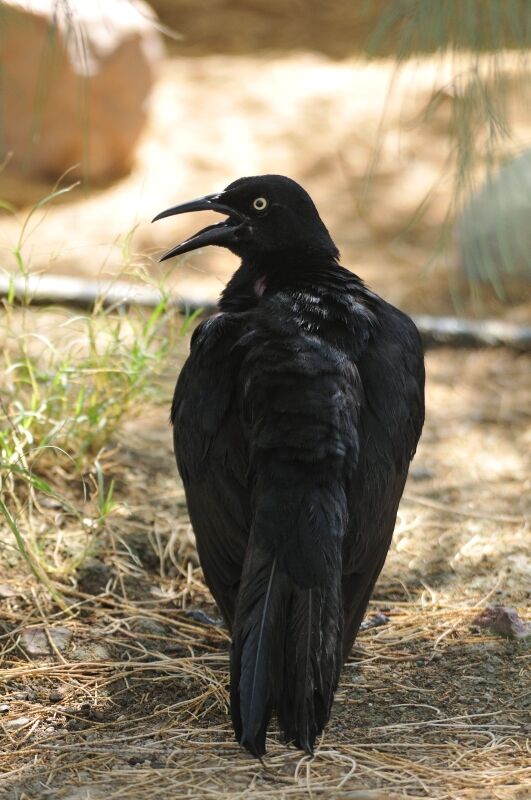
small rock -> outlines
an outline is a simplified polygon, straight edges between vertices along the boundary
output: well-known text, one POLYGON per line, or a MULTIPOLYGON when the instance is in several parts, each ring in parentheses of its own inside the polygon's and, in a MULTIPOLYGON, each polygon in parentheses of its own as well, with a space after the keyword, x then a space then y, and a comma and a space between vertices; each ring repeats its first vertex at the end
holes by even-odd
POLYGON ((70 658, 75 661, 91 661, 106 660, 110 658, 111 654, 109 648, 105 645, 96 641, 89 641, 87 642, 77 643, 73 646, 70 654, 70 658))
POLYGON ((55 509, 64 509, 64 504, 54 498, 48 497, 42 497, 39 501, 40 505, 46 508, 55 509))
POLYGON ((53 703, 61 701, 64 697, 66 689, 62 688, 57 688, 50 691, 49 696, 49 701, 53 703))
POLYGON ((24 727, 32 721, 29 717, 20 717, 15 719, 11 720, 5 722, 5 727, 11 730, 18 730, 24 727))
POLYGON ((8 584, 3 584, 3 582, 0 586, 0 598, 4 599, 11 598, 17 596, 21 594, 21 592, 16 590, 14 587, 8 584))
POLYGON ((199 609, 192 609, 185 612, 185 616, 203 624, 219 627, 223 626, 223 621, 220 619, 214 619, 205 612, 199 609))
POLYGON ((2 5, 2 49, 0 53, 0 68, 2 72, 2 139, 0 161, 4 160, 6 153, 12 151, 11 164, 32 175, 59 177, 65 170, 82 164, 93 181, 105 181, 123 175, 132 165, 135 148, 147 118, 148 100, 163 49, 154 11, 143 1, 106 0, 105 4, 82 0, 59 3, 54 0, 3 0, 2 5), (39 53, 39 58, 27 59, 27 53, 39 53))
POLYGON ((45 656, 52 655, 54 650, 50 643, 50 639, 59 651, 65 650, 68 646, 72 638, 72 632, 64 627, 44 628, 46 627, 30 627, 22 630, 21 635, 21 643, 27 654, 31 656, 45 656))
POLYGON ((36 698, 36 694, 33 692, 22 692, 18 691, 11 694, 11 700, 28 701, 33 702, 36 698))
POLYGON ((97 558, 88 558, 78 570, 78 588, 86 594, 95 595, 101 594, 105 592, 108 585, 114 576, 114 572, 111 566, 103 562, 97 558))
POLYGON ((412 467, 409 473, 412 480, 417 481, 426 480, 430 479, 434 477, 434 471, 430 468, 419 465, 420 466, 412 467))
POLYGON ((131 629, 133 632, 156 636, 167 636, 167 628, 162 624, 155 620, 147 618, 140 618, 133 621, 131 625, 131 629))
POLYGON ((477 627, 486 628, 497 634, 508 636, 514 638, 528 638, 531 634, 531 623, 527 623, 522 620, 515 609, 501 606, 488 606, 472 621, 472 625, 477 627))
POLYGON ((68 731, 79 731, 84 730, 87 726, 87 722, 83 720, 75 719, 70 719, 67 724, 66 727, 68 731))
POLYGON ((386 624, 390 621, 388 616, 382 613, 377 613, 366 619, 362 622, 360 626, 360 630, 367 630, 372 628, 381 626, 386 624))
POLYGON ((153 548, 147 536, 143 533, 132 533, 127 536, 127 544, 128 548, 134 555, 146 570, 160 570, 160 558, 158 554, 153 548))
POLYGON ((11 706, 7 703, 2 703, 4 704, 0 704, 0 713, 5 713, 9 711, 10 707, 11 706))

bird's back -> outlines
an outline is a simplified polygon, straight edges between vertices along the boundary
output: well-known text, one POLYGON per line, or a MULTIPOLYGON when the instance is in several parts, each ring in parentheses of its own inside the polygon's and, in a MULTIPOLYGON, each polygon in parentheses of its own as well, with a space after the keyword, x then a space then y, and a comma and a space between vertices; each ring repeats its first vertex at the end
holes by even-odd
POLYGON ((390 544, 398 504, 423 421, 423 362, 418 333, 409 319, 365 288, 356 277, 336 265, 316 275, 307 272, 286 285, 270 283, 264 294, 248 292, 244 303, 235 307, 228 296, 220 314, 198 326, 190 356, 178 380, 172 412, 176 452, 205 577, 232 632, 232 715, 238 739, 258 756, 264 751, 265 731, 274 707, 287 738, 308 750, 327 720, 342 661, 348 654, 390 544))

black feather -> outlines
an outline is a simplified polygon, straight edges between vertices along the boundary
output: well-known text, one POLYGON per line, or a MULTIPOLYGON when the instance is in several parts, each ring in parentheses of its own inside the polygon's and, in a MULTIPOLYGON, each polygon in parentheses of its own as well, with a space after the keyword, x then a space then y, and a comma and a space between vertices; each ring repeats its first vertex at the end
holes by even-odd
POLYGON ((276 700, 276 692, 282 672, 282 649, 277 636, 277 627, 282 613, 281 604, 285 581, 278 575, 276 558, 271 559, 268 554, 254 548, 249 551, 250 555, 245 566, 238 601, 238 606, 234 625, 231 652, 231 713, 237 740, 254 755, 260 757, 265 753, 265 739, 267 729, 276 700))
POLYGON ((337 264, 338 251, 305 190, 286 177, 269 175, 240 179, 221 192, 171 209, 163 215, 212 208, 229 216, 222 225, 208 227, 175 249, 181 253, 210 242, 230 247, 243 261, 221 296, 218 314, 201 324, 192 338, 191 354, 179 377, 172 408, 175 448, 205 578, 231 630, 231 712, 237 739, 256 756, 264 754, 267 728, 275 709, 286 738, 309 753, 328 720, 342 662, 348 655, 389 548, 400 498, 424 420, 424 366, 419 334, 410 319, 369 290, 359 278, 337 264))
POLYGON ((342 663, 341 642, 341 605, 340 588, 336 579, 325 589, 293 589, 285 647, 285 662, 286 666, 279 705, 279 722, 286 740, 312 754, 316 737, 320 734, 328 721, 342 663))

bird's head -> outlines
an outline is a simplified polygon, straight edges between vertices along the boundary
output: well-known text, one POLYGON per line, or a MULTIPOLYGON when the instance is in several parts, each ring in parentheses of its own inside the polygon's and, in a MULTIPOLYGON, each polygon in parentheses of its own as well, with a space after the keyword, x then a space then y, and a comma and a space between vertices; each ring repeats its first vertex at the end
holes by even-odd
POLYGON ((219 192, 169 208, 156 216, 153 221, 166 217, 194 211, 211 210, 226 215, 226 219, 216 224, 208 226, 169 250, 161 257, 160 261, 209 245, 225 247, 244 259, 258 259, 269 258, 279 253, 293 253, 300 257, 338 258, 339 254, 308 193, 294 181, 281 175, 265 175, 238 179, 219 192))

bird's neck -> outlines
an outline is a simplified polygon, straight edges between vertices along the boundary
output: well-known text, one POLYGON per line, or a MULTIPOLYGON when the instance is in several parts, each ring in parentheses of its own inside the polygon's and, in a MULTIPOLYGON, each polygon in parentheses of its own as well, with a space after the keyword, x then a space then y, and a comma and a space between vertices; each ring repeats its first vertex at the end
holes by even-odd
POLYGON ((222 293, 219 304, 220 310, 234 312, 247 310, 257 305, 262 296, 290 290, 298 291, 311 287, 323 287, 332 286, 339 289, 345 285, 355 283, 363 285, 357 277, 339 265, 333 256, 320 254, 314 257, 310 254, 284 254, 276 258, 260 259, 243 259, 239 268, 234 274, 222 293))

